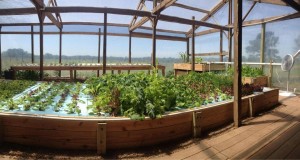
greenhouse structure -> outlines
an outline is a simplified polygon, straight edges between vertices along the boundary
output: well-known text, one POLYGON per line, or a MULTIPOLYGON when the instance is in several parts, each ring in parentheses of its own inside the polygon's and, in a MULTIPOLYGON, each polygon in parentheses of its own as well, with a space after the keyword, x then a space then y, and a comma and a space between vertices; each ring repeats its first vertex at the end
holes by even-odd
MULTIPOLYGON (((299 158, 300 140, 300 108, 300 0, 107 0, 71 0, 0 0, 0 147, 8 143, 64 150, 96 150, 98 154, 103 155, 111 151, 117 153, 119 149, 133 149, 141 147, 167 145, 193 137, 195 142, 189 146, 195 149, 178 148, 170 154, 154 152, 150 158, 160 155, 167 159, 176 158, 208 159, 255 158, 299 158), (213 135, 209 140, 206 135, 225 131, 225 133, 213 135), (232 125, 233 130, 226 130, 232 125)), ((3 152, 4 158, 11 158, 9 152, 3 152)), ((132 158, 125 153, 124 158, 132 158)))

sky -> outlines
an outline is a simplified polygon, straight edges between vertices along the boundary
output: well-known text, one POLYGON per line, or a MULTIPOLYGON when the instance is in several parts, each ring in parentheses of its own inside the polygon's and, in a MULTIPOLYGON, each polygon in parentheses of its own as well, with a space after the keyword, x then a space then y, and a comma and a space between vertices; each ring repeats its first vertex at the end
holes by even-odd
MULTIPOLYGON (((300 36, 300 18, 292 20, 270 23, 266 25, 266 31, 273 31, 275 36, 279 36, 279 41, 278 48, 280 55, 291 54, 296 50, 294 44, 294 39, 300 36)), ((92 55, 96 56, 98 51, 98 36, 76 35, 63 35, 62 44, 63 44, 62 55, 92 55)), ((57 0, 58 6, 84 6, 107 7, 131 9, 135 9, 140 0, 91 0, 87 1, 77 0, 72 0, 72 4, 69 0, 57 0)), ((297 12, 291 8, 266 4, 257 4, 249 15, 246 20, 258 19, 297 12)), ((161 40, 157 40, 157 57, 179 57, 179 52, 186 52, 186 42, 181 42, 161 40)), ((12 48, 23 48, 26 52, 31 52, 31 42, 30 35, 2 35, 2 51, 12 48)), ((109 36, 107 40, 107 48, 108 56, 128 57, 128 37, 119 37, 109 36)), ((196 38, 196 45, 195 47, 196 53, 215 52, 219 51, 219 33, 215 33, 209 35, 201 36, 196 38)), ((132 38, 132 53, 133 57, 144 57, 151 56, 152 48, 152 40, 143 38, 132 38)), ((103 22, 103 14, 73 13, 65 13, 61 15, 64 22, 78 21, 91 22, 103 22)), ((205 14, 172 6, 163 11, 162 14, 165 14, 189 19, 193 16, 200 20, 205 14)), ((59 42, 59 35, 44 35, 44 53, 58 54, 59 42)), ((260 31, 262 26, 243 27, 243 55, 247 55, 244 48, 249 44, 249 40, 253 40, 260 31)), ((178 0, 177 3, 199 7, 210 11, 212 7, 220 1, 218 0, 178 0)), ((37 15, 27 16, 0 16, 0 23, 17 22, 17 23, 26 22, 38 22, 37 15)), ((2 0, 0 3, 0 8, 27 7, 33 7, 29 1, 19 0, 2 0), (15 4, 11 5, 13 1, 15 4)), ((228 11, 228 5, 225 5, 209 22, 223 25, 227 24, 228 11)), ((166 29, 182 31, 188 31, 191 26, 159 21, 157 27, 161 29, 166 29)), ((132 16, 108 15, 108 23, 114 23, 129 24, 132 18, 132 16)), ((64 31, 78 30, 97 31, 97 27, 84 28, 79 26, 75 27, 71 27, 65 26, 64 31)), ((13 28, 3 27, 1 31, 17 30, 30 31, 30 27, 17 27, 13 28)), ((39 54, 39 36, 35 34, 35 54, 39 54)), ((253 3, 247 0, 244 3, 244 15, 253 3)), ((224 34, 223 49, 227 51, 228 42, 224 34)), ((146 10, 150 10, 152 2, 146 1, 146 10)), ((196 32, 208 29, 207 27, 200 27, 196 32)), ((128 31, 123 29, 121 30, 112 30, 122 33, 128 31)), ((151 26, 150 21, 143 26, 151 26)), ((46 18, 45 22, 50 22, 46 18)))

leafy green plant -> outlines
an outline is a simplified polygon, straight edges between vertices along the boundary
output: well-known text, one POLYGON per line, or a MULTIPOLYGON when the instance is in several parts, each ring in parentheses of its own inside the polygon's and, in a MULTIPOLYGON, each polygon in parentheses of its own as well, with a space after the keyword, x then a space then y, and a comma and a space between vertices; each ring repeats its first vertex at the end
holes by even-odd
POLYGON ((186 52, 180 52, 179 55, 180 58, 183 63, 187 63, 188 61, 188 57, 186 52))
POLYGON ((2 80, 0 83, 0 101, 5 101, 5 100, 13 97, 13 96, 22 92, 27 88, 35 84, 36 83, 31 81, 15 80, 2 80))
MULTIPOLYGON (((264 73, 262 68, 257 67, 253 67, 246 65, 247 66, 243 65, 242 68, 242 77, 255 77, 264 76, 264 73)), ((230 76, 232 76, 234 72, 233 67, 231 67, 227 69, 227 74, 230 76)))
POLYGON ((199 64, 202 63, 203 59, 200 57, 196 57, 195 59, 195 63, 199 64))

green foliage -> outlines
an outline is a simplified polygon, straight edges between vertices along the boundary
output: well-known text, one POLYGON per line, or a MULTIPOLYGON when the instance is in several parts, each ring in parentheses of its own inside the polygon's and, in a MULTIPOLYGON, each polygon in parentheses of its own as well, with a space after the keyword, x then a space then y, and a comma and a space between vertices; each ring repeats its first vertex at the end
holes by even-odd
MULTIPOLYGON (((39 76, 40 72, 38 71, 27 70, 23 71, 18 71, 16 75, 16 79, 21 80, 25 80, 38 81, 40 78, 40 74, 39 76)), ((49 74, 44 72, 43 75, 44 77, 48 77, 49 75, 49 74)))
MULTIPOLYGON (((243 65, 242 68, 242 77, 255 77, 264 76, 264 74, 263 69, 262 69, 258 67, 251 67, 247 65, 243 65)), ((233 76, 234 72, 233 68, 232 67, 227 69, 227 73, 229 76, 233 76)))
POLYGON ((199 64, 202 63, 203 59, 200 57, 196 57, 195 59, 195 63, 199 64))
POLYGON ((6 81, 8 80, 0 80, 0 101, 3 101, 7 99, 11 98, 15 95, 20 93, 30 86, 34 85, 36 83, 31 81, 16 80, 12 81, 13 80, 6 81))
POLYGON ((179 56, 183 63, 189 62, 188 61, 188 57, 186 52, 181 52, 180 51, 179 56))
MULTIPOLYGON (((88 107, 92 112, 94 114, 108 113, 112 115, 117 115, 124 116, 139 120, 144 119, 145 115, 151 118, 159 118, 167 111, 171 111, 183 108, 192 108, 201 106, 210 93, 214 93, 217 96, 221 95, 219 87, 220 88, 232 87, 232 78, 225 75, 219 75, 212 73, 191 73, 186 76, 181 76, 176 79, 174 77, 166 78, 158 75, 155 70, 149 75, 144 73, 126 74, 114 75, 108 74, 98 78, 91 78, 86 81, 87 87, 84 92, 93 96, 93 104, 88 107)), ((232 97, 223 95, 223 100, 225 100, 232 97)))

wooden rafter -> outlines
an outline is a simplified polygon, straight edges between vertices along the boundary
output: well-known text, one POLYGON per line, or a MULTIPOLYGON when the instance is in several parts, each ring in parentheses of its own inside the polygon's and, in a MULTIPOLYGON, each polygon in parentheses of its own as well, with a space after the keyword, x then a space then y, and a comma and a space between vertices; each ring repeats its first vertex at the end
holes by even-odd
POLYGON ((254 1, 252 5, 248 11, 243 18, 242 21, 244 21, 253 9, 257 3, 257 2, 254 1))
POLYGON ((228 27, 223 26, 219 25, 206 22, 202 21, 196 21, 188 19, 181 18, 177 17, 175 17, 164 15, 160 15, 160 18, 158 18, 162 21, 173 22, 181 24, 192 25, 194 24, 198 26, 203 26, 213 28, 225 30, 227 31, 228 29, 228 27))
MULTIPOLYGON (((287 20, 296 18, 300 18, 300 13, 298 12, 299 13, 287 14, 287 15, 271 17, 262 19, 246 21, 243 22, 243 27, 257 25, 264 23, 268 23, 278 21, 287 20)), ((195 36, 199 36, 213 33, 219 32, 219 29, 211 29, 207 30, 195 33, 195 36)), ((230 28, 234 27, 232 26, 234 25, 229 25, 230 28)))
MULTIPOLYGON (((134 25, 138 17, 139 16, 134 15, 130 23, 129 27, 130 27, 134 25)), ((137 7, 137 10, 141 10, 143 6, 143 5, 145 2, 145 0, 140 0, 140 1, 137 7)))
POLYGON ((171 6, 174 6, 186 9, 195 11, 203 13, 205 13, 209 14, 209 11, 202 9, 194 7, 189 6, 179 3, 175 3, 171 6))
MULTIPOLYGON (((63 28, 62 22, 62 19, 60 15, 60 13, 55 13, 57 21, 58 20, 61 24, 63 28)), ((57 5, 57 1, 56 0, 52 0, 53 6, 57 6, 55 7, 59 6, 57 5)))
POLYGON ((253 1, 261 3, 265 3, 277 5, 287 6, 287 4, 281 0, 253 0, 253 1))
MULTIPOLYGON (((185 42, 186 40, 186 38, 184 37, 173 36, 161 35, 157 35, 156 39, 165 40, 180 41, 185 42)), ((93 35, 97 36, 100 34, 97 32, 62 32, 63 35, 93 35)), ((152 34, 136 32, 132 32, 132 37, 143 38, 152 38, 152 34)), ((25 35, 29 35, 32 33, 30 32, 8 32, 4 31, 6 32, 0 32, 0 34, 5 34, 25 35)), ((128 37, 129 35, 130 34, 112 33, 107 33, 108 36, 115 36, 128 37)), ((59 32, 43 32, 44 35, 58 35, 61 33, 59 32)), ((33 34, 40 34, 40 32, 33 32, 33 34)))
MULTIPOLYGON (((153 9, 152 14, 152 15, 156 15, 158 14, 166 8, 170 6, 171 5, 177 1, 175 0, 165 0, 163 1, 157 6, 153 9)), ((143 17, 140 21, 136 22, 136 24, 130 27, 130 31, 134 31, 137 28, 141 26, 147 22, 147 21, 151 19, 148 17, 143 17)))
POLYGON ((297 1, 291 0, 283 0, 284 2, 299 12, 300 10, 300 0, 295 0, 297 1))
MULTIPOLYGON (((31 1, 35 6, 38 12, 40 12, 42 9, 43 11, 46 6, 43 2, 44 1, 38 0, 31 0, 31 1)), ((44 16, 47 16, 52 22, 54 24, 60 29, 62 28, 62 26, 60 22, 52 15, 53 14, 48 12, 44 14, 46 15, 44 16)), ((44 19, 44 17, 39 17, 42 18, 44 19)), ((39 14, 38 14, 39 16, 41 15, 39 14)))
MULTIPOLYGON (((213 8, 207 15, 203 17, 200 21, 206 21, 212 16, 220 9, 229 1, 227 0, 221 0, 221 2, 220 2, 214 7, 213 8)), ((187 33, 187 37, 190 37, 192 32, 192 29, 190 29, 187 33)), ((197 29, 201 26, 197 25, 196 24, 195 29, 197 29)))
MULTIPOLYGON (((79 13, 83 12, 84 13, 109 13, 113 14, 130 15, 137 15, 141 16, 154 17, 150 12, 133 10, 127 9, 106 8, 97 7, 46 7, 43 12, 46 13, 70 13, 74 12, 79 13)), ((164 15, 160 15, 159 19, 163 21, 172 22, 183 24, 190 25, 194 24, 199 26, 200 25, 208 27, 221 29, 224 30, 228 30, 228 27, 223 26, 210 23, 201 21, 193 21, 189 19, 187 19, 171 16, 164 15)), ((19 9, 18 9, 0 9, 0 15, 2 14, 6 15, 8 14, 4 11, 11 10, 11 11, 9 15, 19 14, 15 12, 19 11, 19 9)), ((25 14, 24 11, 23 14, 25 14)))
MULTIPOLYGON (((103 23, 93 22, 62 22, 62 25, 88 25, 101 26, 105 25, 103 23)), ((0 26, 29 26, 34 25, 32 26, 37 26, 40 24, 38 23, 0 23, 0 26)), ((177 31, 162 29, 157 29, 158 32, 172 33, 177 34, 186 34, 186 32, 182 31, 177 31)), ((107 26, 127 27, 129 27, 129 25, 127 24, 108 23, 107 23, 107 26)), ((147 30, 152 30, 152 28, 150 27, 142 26, 139 28, 147 30)), ((44 25, 53 25, 53 23, 44 23, 44 25)))
MULTIPOLYGON (((290 19, 299 18, 300 16, 300 12, 296 12, 298 13, 289 14, 280 16, 276 16, 262 19, 254 20, 247 21, 243 23, 243 27, 248 26, 256 25, 264 23, 268 23, 278 21, 286 20, 290 19)), ((231 24, 229 27, 233 27, 231 24)))

